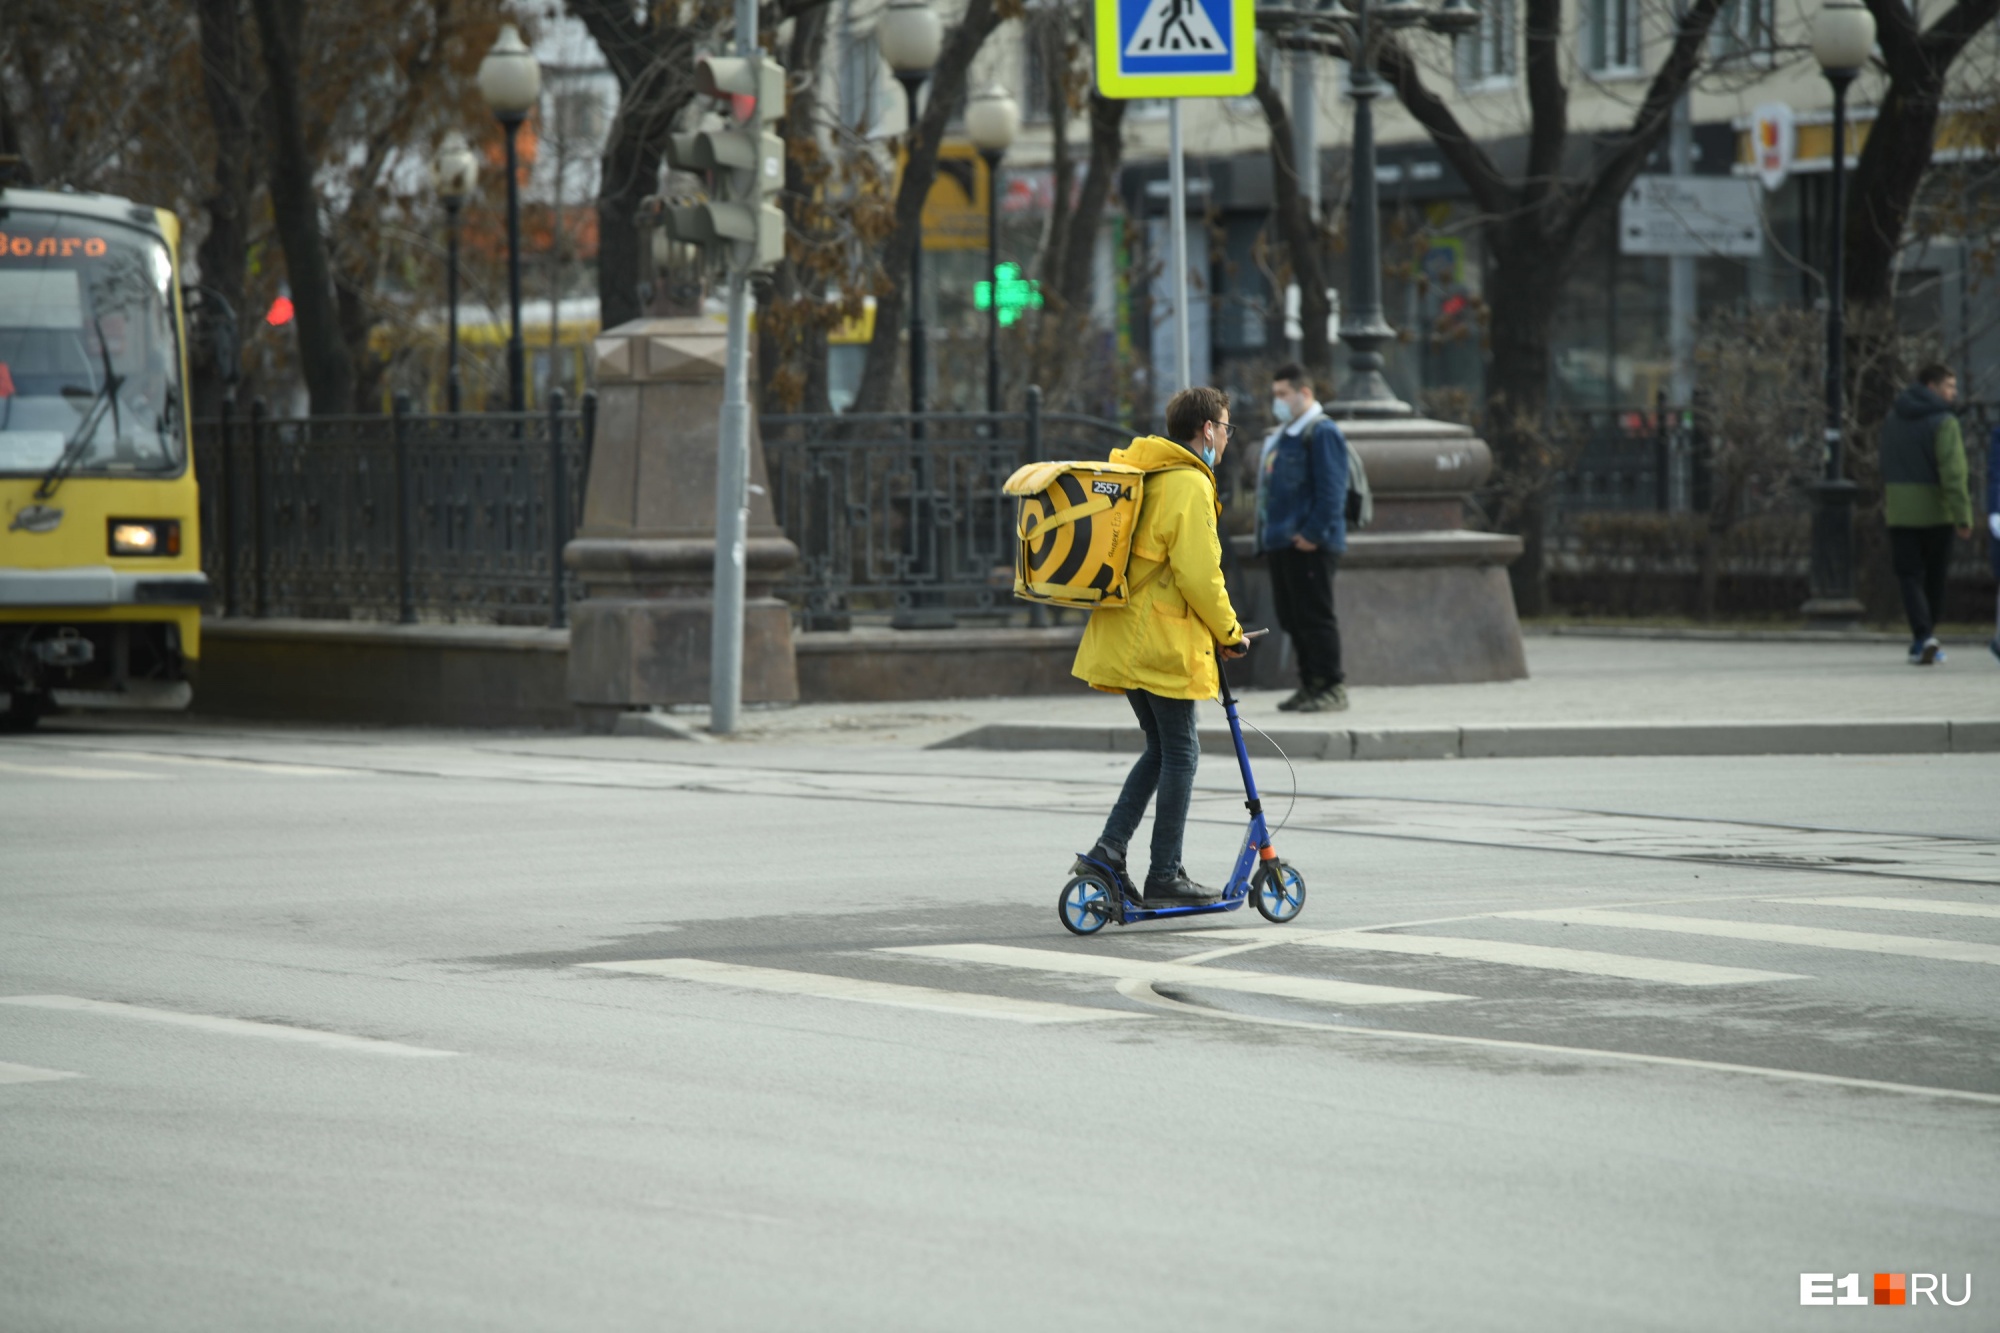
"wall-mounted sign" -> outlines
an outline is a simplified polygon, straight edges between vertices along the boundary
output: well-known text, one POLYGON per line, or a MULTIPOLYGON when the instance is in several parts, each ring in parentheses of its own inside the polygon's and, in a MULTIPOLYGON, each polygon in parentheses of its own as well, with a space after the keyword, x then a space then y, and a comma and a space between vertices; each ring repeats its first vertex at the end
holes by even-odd
POLYGON ((1621 203, 1619 222, 1620 252, 1627 255, 1756 257, 1762 253, 1762 224, 1753 181, 1736 177, 1645 175, 1637 177, 1621 203))
POLYGON ((1775 191, 1782 185, 1792 166, 1796 151, 1796 125, 1793 111, 1788 104, 1774 103, 1758 107, 1753 114, 1752 141, 1756 174, 1767 191, 1775 191))

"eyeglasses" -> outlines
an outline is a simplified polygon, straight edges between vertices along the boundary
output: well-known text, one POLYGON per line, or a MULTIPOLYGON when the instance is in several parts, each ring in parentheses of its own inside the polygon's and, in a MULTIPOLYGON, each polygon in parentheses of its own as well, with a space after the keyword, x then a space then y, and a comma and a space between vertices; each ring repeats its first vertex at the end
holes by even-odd
POLYGON ((1226 422, 1214 422, 1219 428, 1225 432, 1225 441, 1232 441, 1239 428, 1235 424, 1226 422))

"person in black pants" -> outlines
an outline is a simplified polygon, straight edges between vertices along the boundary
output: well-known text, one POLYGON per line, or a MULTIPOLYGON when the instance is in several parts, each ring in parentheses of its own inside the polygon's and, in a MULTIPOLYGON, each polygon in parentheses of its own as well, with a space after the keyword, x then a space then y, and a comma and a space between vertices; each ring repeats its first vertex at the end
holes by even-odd
POLYGON ((1292 642, 1299 661, 1300 689, 1278 705, 1282 711, 1340 711, 1348 707, 1333 589, 1339 559, 1346 546, 1345 513, 1349 471, 1346 440, 1315 399, 1312 382, 1298 365, 1285 365, 1273 377, 1273 410, 1281 426, 1266 442, 1260 468, 1257 537, 1271 577, 1275 614, 1292 642))
POLYGON ((1960 424, 1954 413, 1957 383, 1951 367, 1936 362, 1920 370, 1917 380, 1901 392, 1882 426, 1878 455, 1893 566, 1913 637, 1908 659, 1912 665, 1929 667, 1945 661, 1935 629, 1942 613, 1953 540, 1972 536, 1967 463, 1960 424))

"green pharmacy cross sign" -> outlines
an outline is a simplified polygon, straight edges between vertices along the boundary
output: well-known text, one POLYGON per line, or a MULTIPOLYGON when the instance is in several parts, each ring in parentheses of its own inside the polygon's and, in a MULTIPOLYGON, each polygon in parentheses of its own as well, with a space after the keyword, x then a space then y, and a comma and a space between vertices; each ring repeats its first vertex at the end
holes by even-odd
POLYGON ((976 310, 985 311, 994 306, 996 286, 999 324, 1010 327, 1026 309, 1043 307, 1043 300, 1038 281, 1023 278, 1018 264, 1009 262, 998 265, 995 271, 996 282, 980 281, 975 284, 974 302, 976 310))

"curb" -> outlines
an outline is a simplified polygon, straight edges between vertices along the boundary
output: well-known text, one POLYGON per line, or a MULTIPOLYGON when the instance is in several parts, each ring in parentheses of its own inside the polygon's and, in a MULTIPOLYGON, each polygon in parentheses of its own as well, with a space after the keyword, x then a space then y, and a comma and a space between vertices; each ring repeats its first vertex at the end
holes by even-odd
MULTIPOLYGON (((1523 637, 1579 638, 1744 643, 1790 643, 1909 646, 1910 640, 1908 633, 1865 630, 1716 629, 1712 628, 1575 624, 1546 625, 1529 623, 1522 626, 1523 637)), ((1942 645, 1949 648, 1985 648, 1990 639, 1980 635, 1938 635, 1942 645)))
MULTIPOLYGON (((1352 761, 1401 759, 2000 753, 2000 719, 1986 720, 1892 720, 1837 722, 1541 723, 1333 730, 1286 729, 1245 733, 1246 747, 1253 756, 1352 761)), ((1040 723, 993 723, 932 744, 928 749, 1065 750, 1104 753, 1139 753, 1144 735, 1135 727, 1040 723)), ((1198 733, 1203 753, 1226 754, 1234 750, 1227 729, 1205 728, 1198 733)))

